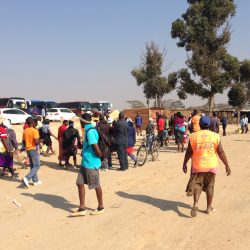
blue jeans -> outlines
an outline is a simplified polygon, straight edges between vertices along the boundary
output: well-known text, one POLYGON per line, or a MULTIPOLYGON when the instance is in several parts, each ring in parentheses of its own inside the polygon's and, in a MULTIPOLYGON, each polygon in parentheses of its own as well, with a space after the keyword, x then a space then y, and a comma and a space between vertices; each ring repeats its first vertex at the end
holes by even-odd
POLYGON ((29 181, 31 178, 33 182, 37 182, 38 180, 38 178, 37 173, 40 167, 40 156, 38 151, 36 150, 29 150, 28 149, 27 154, 29 158, 30 164, 30 171, 26 176, 26 177, 29 181))

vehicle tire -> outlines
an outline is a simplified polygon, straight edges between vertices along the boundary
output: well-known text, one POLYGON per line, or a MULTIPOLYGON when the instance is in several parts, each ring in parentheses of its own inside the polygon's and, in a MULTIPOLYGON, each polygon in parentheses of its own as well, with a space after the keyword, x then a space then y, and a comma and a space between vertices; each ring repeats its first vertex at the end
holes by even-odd
POLYGON ((137 165, 139 166, 143 166, 145 163, 146 162, 148 153, 147 148, 146 146, 141 146, 138 148, 137 155, 137 165))
POLYGON ((152 147, 152 154, 151 152, 152 156, 152 161, 156 161, 158 159, 159 155, 159 145, 158 141, 154 141, 152 147))

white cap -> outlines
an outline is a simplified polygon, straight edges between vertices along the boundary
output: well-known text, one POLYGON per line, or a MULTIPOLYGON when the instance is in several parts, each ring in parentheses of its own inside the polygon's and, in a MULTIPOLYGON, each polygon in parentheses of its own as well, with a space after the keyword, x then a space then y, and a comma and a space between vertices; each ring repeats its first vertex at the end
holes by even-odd
POLYGON ((92 115, 94 114, 90 111, 85 112, 91 115, 92 115))
POLYGON ((2 125, 9 129, 11 128, 11 124, 9 120, 7 119, 5 119, 2 124, 4 124, 2 125))
POLYGON ((113 120, 110 116, 107 121, 108 121, 109 124, 112 124, 113 122, 113 120))

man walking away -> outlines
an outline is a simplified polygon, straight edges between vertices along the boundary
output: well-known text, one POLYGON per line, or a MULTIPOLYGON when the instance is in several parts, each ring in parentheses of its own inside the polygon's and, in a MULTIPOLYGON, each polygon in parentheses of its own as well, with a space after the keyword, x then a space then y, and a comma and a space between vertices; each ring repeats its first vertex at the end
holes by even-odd
POLYGON ((138 111, 137 114, 135 118, 135 122, 137 134, 138 137, 139 135, 142 136, 142 117, 138 111))
POLYGON ((115 137, 117 150, 118 157, 120 165, 120 169, 118 170, 124 171, 128 169, 127 149, 128 139, 128 125, 126 121, 125 120, 125 116, 123 112, 120 112, 119 115, 119 120, 115 123, 114 128, 115 137))
POLYGON ((74 128, 74 123, 73 121, 69 121, 69 126, 65 131, 63 137, 63 148, 65 159, 65 167, 66 169, 69 165, 69 160, 71 156, 73 156, 73 160, 74 164, 73 167, 75 170, 77 166, 77 157, 76 159, 77 149, 80 148, 81 148, 81 141, 80 136, 78 130, 74 128))
POLYGON ((191 120, 191 126, 190 131, 191 133, 196 132, 200 130, 200 127, 199 122, 201 117, 198 114, 197 110, 194 110, 193 113, 191 120))
POLYGON ((227 123, 227 119, 224 115, 221 121, 223 130, 223 136, 226 136, 226 131, 227 123))
POLYGON ((93 215, 98 215, 104 212, 103 198, 102 189, 100 183, 99 170, 101 166, 101 158, 102 154, 99 148, 98 144, 99 136, 97 131, 91 123, 92 118, 90 114, 84 113, 81 119, 81 124, 84 128, 85 133, 84 134, 84 139, 82 151, 82 163, 78 175, 76 183, 78 189, 80 204, 78 211, 70 214, 70 216, 86 216, 85 205, 85 189, 84 184, 88 185, 89 189, 95 189, 98 202, 98 207, 95 211, 90 214, 93 215))
POLYGON ((30 116, 27 120, 28 128, 25 129, 23 133, 23 144, 25 145, 30 163, 30 171, 22 180, 26 187, 29 187, 29 180, 32 179, 34 185, 38 185, 43 183, 39 180, 37 173, 40 167, 40 157, 38 147, 39 149, 39 134, 38 130, 34 128, 34 121, 30 116))
POLYGON ((219 130, 220 122, 217 116, 217 113, 215 112, 213 112, 213 117, 211 118, 211 122, 210 131, 217 133, 219 133, 219 130))
POLYGON ((206 213, 210 214, 216 211, 212 206, 214 191, 215 177, 217 172, 218 162, 217 153, 220 158, 224 164, 226 168, 226 172, 228 176, 232 173, 228 163, 226 155, 221 145, 220 136, 216 133, 209 131, 209 127, 211 126, 211 118, 205 116, 200 119, 200 123, 201 131, 191 134, 187 151, 184 159, 183 166, 183 171, 186 175, 187 171, 187 164, 190 158, 192 158, 191 172, 191 176, 186 189, 187 196, 193 196, 194 200, 193 207, 191 211, 191 216, 195 217, 197 214, 199 198, 202 191, 206 192, 207 200, 207 208, 206 213))

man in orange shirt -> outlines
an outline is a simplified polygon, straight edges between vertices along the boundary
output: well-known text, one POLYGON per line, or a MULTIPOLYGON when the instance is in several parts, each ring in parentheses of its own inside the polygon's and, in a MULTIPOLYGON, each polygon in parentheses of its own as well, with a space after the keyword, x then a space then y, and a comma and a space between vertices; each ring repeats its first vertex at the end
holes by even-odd
POLYGON ((34 128, 34 122, 33 118, 29 117, 26 121, 27 122, 28 128, 25 129, 23 133, 23 142, 26 148, 28 157, 29 157, 30 163, 30 171, 22 180, 25 186, 29 188, 29 180, 32 179, 34 186, 38 185, 43 183, 38 179, 38 177, 37 173, 40 167, 40 157, 38 148, 39 142, 39 134, 38 130, 34 128))
POLYGON ((209 131, 209 128, 211 124, 211 120, 208 116, 203 116, 200 120, 200 124, 201 130, 195 133, 191 133, 189 143, 186 153, 183 164, 183 171, 186 175, 187 171, 187 164, 190 158, 192 158, 191 175, 190 179, 188 183, 186 191, 188 196, 193 196, 194 200, 193 207, 191 211, 191 216, 194 217, 197 215, 198 205, 199 198, 202 191, 206 192, 207 200, 207 214, 210 214, 216 210, 212 206, 214 190, 215 177, 217 172, 218 162, 217 154, 224 164, 226 168, 227 175, 231 175, 231 170, 228 163, 226 155, 221 145, 220 136, 216 133, 209 131))
POLYGON ((199 116, 197 110, 195 110, 194 109, 193 114, 191 121, 191 130, 192 134, 194 132, 196 132, 200 130, 200 124, 199 126, 200 118, 200 114, 199 116))

